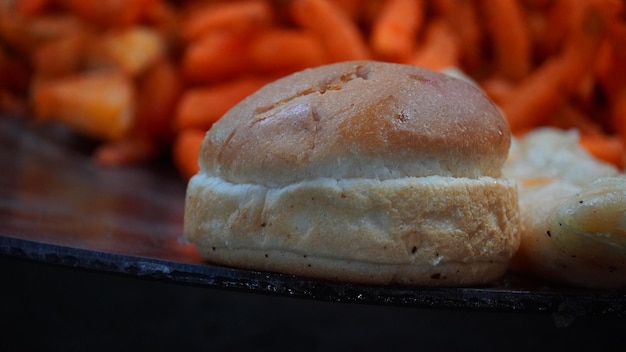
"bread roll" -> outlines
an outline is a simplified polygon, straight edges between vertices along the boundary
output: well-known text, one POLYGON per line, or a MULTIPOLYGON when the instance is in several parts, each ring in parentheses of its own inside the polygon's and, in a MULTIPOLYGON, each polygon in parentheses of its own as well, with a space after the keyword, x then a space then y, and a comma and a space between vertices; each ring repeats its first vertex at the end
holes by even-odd
POLYGON ((578 140, 578 133, 574 131, 563 131, 550 128, 543 128, 533 131, 514 143, 503 171, 506 176, 519 181, 520 223, 521 244, 511 263, 511 270, 551 282, 589 288, 606 289, 626 289, 626 175, 622 174, 613 166, 596 159, 581 147, 578 140))
POLYGON ((199 157, 200 171, 188 184, 185 213, 185 235, 210 263, 249 269, 280 272, 322 279, 374 284, 393 283, 428 286, 463 286, 489 283, 502 275, 519 244, 517 192, 514 183, 499 177, 511 143, 508 126, 495 106, 475 87, 463 81, 414 66, 368 61, 333 64, 298 72, 267 85, 227 112, 206 134, 199 157))

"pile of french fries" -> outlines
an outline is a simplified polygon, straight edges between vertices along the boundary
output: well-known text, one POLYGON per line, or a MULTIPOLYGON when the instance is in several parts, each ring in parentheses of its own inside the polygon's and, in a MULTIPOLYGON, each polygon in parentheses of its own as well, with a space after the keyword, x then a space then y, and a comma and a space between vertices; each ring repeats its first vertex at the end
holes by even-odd
POLYGON ((241 0, 226 1, 135 0, 0 0, 0 109, 4 114, 60 123, 100 142, 93 158, 103 165, 123 165, 145 161, 167 153, 185 179, 197 172, 197 154, 204 134, 229 108, 270 81, 305 68, 346 60, 371 59, 417 65, 436 70, 455 66, 474 80, 502 109, 514 134, 520 135, 542 126, 580 130, 581 144, 594 155, 623 169, 626 158, 626 4, 620 0, 241 0))

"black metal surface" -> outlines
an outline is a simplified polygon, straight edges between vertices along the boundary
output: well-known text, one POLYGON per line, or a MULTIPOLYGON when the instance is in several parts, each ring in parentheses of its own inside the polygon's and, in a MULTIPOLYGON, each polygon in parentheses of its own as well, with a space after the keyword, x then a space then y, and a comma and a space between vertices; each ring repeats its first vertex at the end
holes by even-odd
POLYGON ((208 265, 200 263, 184 263, 153 258, 132 256, 55 245, 1 236, 0 241, 0 254, 58 265, 119 274, 142 278, 211 288, 239 290, 248 292, 336 302, 369 304, 441 309, 458 309, 499 312, 548 313, 574 317, 593 315, 622 316, 626 310, 624 294, 619 293, 585 291, 544 287, 522 289, 519 284, 525 280, 508 275, 498 286, 478 288, 418 288, 391 286, 368 286, 303 279, 296 276, 235 269, 208 265))
POLYGON ((214 266, 203 263, 193 249, 181 240, 185 185, 169 165, 154 164, 113 169, 104 168, 94 163, 90 155, 93 145, 56 126, 39 126, 27 121, 0 116, 0 224, 0 254, 32 261, 179 284, 325 301, 428 308, 500 312, 548 313, 565 317, 590 316, 626 316, 626 293, 586 290, 552 286, 510 275, 492 286, 476 288, 423 288, 355 285, 306 279, 288 275, 250 271, 214 266))

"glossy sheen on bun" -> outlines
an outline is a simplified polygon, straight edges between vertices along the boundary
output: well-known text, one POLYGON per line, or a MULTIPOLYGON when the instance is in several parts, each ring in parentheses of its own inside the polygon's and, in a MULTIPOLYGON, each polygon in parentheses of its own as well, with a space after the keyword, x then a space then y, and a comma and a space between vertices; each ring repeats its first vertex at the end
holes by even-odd
POLYGON ((302 71, 269 84, 230 110, 207 132, 200 154, 200 172, 189 181, 185 214, 185 237, 196 245, 207 261, 223 265, 296 274, 309 277, 365 283, 462 286, 488 283, 502 275, 519 244, 517 192, 513 183, 499 177, 510 146, 510 131, 498 110, 477 88, 463 81, 413 66, 367 61, 334 64, 302 71))

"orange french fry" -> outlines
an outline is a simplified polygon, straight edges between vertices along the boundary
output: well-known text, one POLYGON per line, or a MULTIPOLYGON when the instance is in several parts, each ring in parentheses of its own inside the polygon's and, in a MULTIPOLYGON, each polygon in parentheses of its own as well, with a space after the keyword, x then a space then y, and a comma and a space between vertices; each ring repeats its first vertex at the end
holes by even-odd
POLYGON ((521 0, 520 3, 526 7, 529 7, 534 9, 538 9, 545 10, 554 3, 554 0, 521 0))
POLYGON ((28 102, 24 99, 22 95, 17 94, 13 92, 0 87, 0 111, 6 116, 28 116, 29 108, 28 102))
POLYGON ((626 35, 626 21, 623 20, 619 21, 615 20, 610 24, 607 40, 601 50, 596 67, 596 77, 608 103, 609 117, 608 124, 612 131, 619 135, 623 142, 626 143, 626 35))
POLYGON ((19 14, 27 16, 34 16, 39 15, 45 11, 49 5, 51 5, 52 0, 16 0, 14 3, 15 11, 19 14))
POLYGON ((531 68, 531 43, 530 30, 527 24, 522 8, 517 0, 491 0, 480 2, 486 23, 487 33, 491 41, 492 47, 494 54, 494 69, 497 73, 500 76, 513 81, 518 81, 527 75, 531 68))
POLYGON ((596 68, 596 74, 600 84, 610 100, 614 96, 619 95, 619 93, 626 85, 626 21, 613 21, 610 26, 607 40, 598 55, 602 58, 598 60, 596 68))
POLYGON ((148 9, 143 18, 142 23, 158 33, 166 44, 166 49, 177 49, 180 44, 181 11, 173 3, 160 0, 148 9))
POLYGON ((273 22, 274 16, 271 5, 267 1, 261 0, 245 0, 240 1, 210 2, 192 10, 183 22, 181 28, 181 36, 187 41, 192 41, 200 38, 205 34, 218 30, 222 30, 240 32, 246 32, 255 31, 268 26, 273 22))
POLYGON ((71 14, 63 13, 46 13, 39 16, 33 17, 28 23, 28 33, 31 44, 31 52, 35 50, 40 45, 49 41, 58 40, 70 37, 77 37, 80 33, 86 37, 90 35, 91 29, 89 25, 82 21, 77 17, 71 14))
POLYGON ((576 92, 590 73, 607 32, 608 24, 614 10, 611 1, 592 0, 587 3, 585 13, 570 34, 563 50, 557 56, 547 60, 523 81, 510 91, 507 98, 500 104, 508 120, 510 128, 515 133, 533 128, 543 124, 567 99, 571 95, 576 92))
POLYGON ((166 147, 170 145, 174 137, 173 124, 173 117, 182 88, 176 69, 172 63, 166 60, 160 60, 137 80, 136 109, 132 128, 119 140, 106 143, 98 147, 94 154, 96 161, 102 165, 109 166, 115 166, 126 165, 153 159, 166 147))
POLYGON ((27 94, 30 84, 32 73, 27 63, 18 56, 12 55, 7 52, 0 46, 0 112, 7 116, 26 116, 29 111, 29 105, 27 99, 27 94))
POLYGON ((317 35, 325 46, 331 62, 364 59, 370 58, 369 50, 361 33, 355 22, 335 4, 331 1, 327 0, 299 0, 291 2, 289 10, 294 21, 300 26, 310 30, 317 35))
POLYGON ((164 144, 171 142, 171 138, 173 137, 174 117, 179 101, 183 91, 183 85, 177 69, 174 63, 166 59, 162 59, 157 62, 137 80, 137 98, 135 118, 132 135, 142 135, 151 140, 164 144))
POLYGON ((617 9, 611 0, 588 0, 584 13, 576 24, 564 45, 563 52, 559 55, 563 65, 567 67, 567 75, 564 82, 567 87, 577 87, 583 78, 586 77, 593 68, 603 43, 609 32, 610 21, 614 18, 617 9))
POLYGON ((613 165, 620 169, 623 169, 626 161, 626 149, 623 140, 614 136, 591 134, 582 134, 579 141, 582 146, 592 155, 597 158, 613 165))
POLYGON ((401 61, 410 56, 415 46, 417 34, 424 20, 424 3, 420 0, 388 0, 383 3, 381 11, 379 15, 375 20, 372 26, 370 44, 373 54, 384 60, 391 61, 401 61))
POLYGON ((271 80, 271 78, 251 76, 237 78, 231 81, 212 85, 205 87, 189 89, 182 96, 175 115, 175 125, 177 130, 192 129, 208 130, 212 125, 216 121, 233 106, 260 88, 271 80))
POLYGON ((458 42, 460 46, 460 60, 463 68, 466 73, 472 75, 476 72, 480 71, 485 64, 483 49, 484 39, 482 26, 479 21, 479 17, 475 1, 469 0, 437 0, 441 4, 434 3, 433 7, 437 8, 441 13, 439 17, 446 21, 454 31, 458 38, 458 42))
POLYGON ((164 55, 165 45, 161 36, 155 30, 142 26, 133 26, 119 30, 113 30, 106 33, 98 39, 101 51, 101 55, 112 62, 119 68, 131 76, 135 76, 148 69, 151 64, 158 60, 164 55))
POLYGON ((533 63, 530 66, 534 66, 536 62, 542 62, 548 55, 548 51, 545 47, 545 34, 550 31, 548 21, 545 14, 547 12, 544 10, 535 9, 531 7, 524 10, 525 21, 527 25, 531 44, 532 58, 533 63))
POLYGON ((564 43, 567 39, 570 32, 584 14, 587 5, 585 1, 555 0, 545 13, 547 23, 545 29, 547 30, 541 34, 540 41, 537 48, 543 57, 558 53, 564 43))
POLYGON ((58 77, 71 74, 76 72, 82 67, 84 59, 84 51, 87 45, 87 41, 91 39, 85 32, 75 32, 60 38, 47 41, 37 46, 32 54, 32 62, 35 72, 38 76, 43 78, 58 77))
POLYGON ((114 27, 121 27, 131 25, 137 23, 148 10, 152 6, 159 0, 109 0, 105 1, 95 0, 62 0, 61 3, 64 8, 77 15, 87 22, 96 24, 107 28, 114 27))
MULTIPOLYGON (((626 72, 626 68, 617 50, 609 42, 605 42, 598 54, 598 59, 594 68, 595 78, 604 93, 610 100, 626 84, 626 72)), ((626 56, 624 56, 624 60, 626 60, 626 56)))
POLYGON ((562 90, 565 70, 558 60, 552 60, 545 63, 518 85, 512 88, 505 96, 501 98, 500 106, 508 122, 511 131, 515 134, 521 133, 544 124, 544 121, 550 116, 565 102, 567 97, 562 90))
MULTIPOLYGON (((363 31, 371 30, 372 26, 375 21, 379 16, 382 8, 386 0, 347 0, 348 2, 353 1, 359 3, 354 5, 359 6, 351 11, 349 9, 343 11, 347 12, 350 19, 360 24, 363 31)), ((347 6, 340 4, 337 5, 345 9, 347 6)), ((336 3, 338 1, 332 1, 336 3)), ((341 3, 346 1, 340 1, 341 3)))
POLYGON ((31 74, 28 64, 16 56, 12 56, 4 52, 0 47, 0 83, 1 81, 0 87, 17 94, 25 95, 30 84, 31 74))
POLYGON ((603 131, 602 126, 597 122, 570 104, 567 103, 562 106, 551 116, 547 119, 546 124, 550 126, 565 130, 574 129, 578 130, 582 135, 602 135, 603 131))
POLYGON ((626 86, 624 86, 620 92, 614 96, 611 106, 610 117, 610 122, 617 135, 621 138, 622 142, 626 145, 626 86))
POLYGON ((363 12, 365 7, 374 3, 381 2, 381 0, 333 0, 333 3, 339 8, 350 18, 354 21, 358 20, 360 16, 361 16, 363 12))
POLYGON ((35 16, 28 16, 22 15, 13 10, 10 11, 2 9, 0 4, 0 41, 3 50, 11 49, 11 51, 23 56, 24 60, 29 60, 29 56, 38 46, 47 41, 71 36, 86 30, 87 26, 79 19, 71 14, 64 13, 48 12, 35 16))
POLYGON ((489 98, 499 105, 505 100, 506 100, 514 86, 514 84, 504 78, 492 76, 485 80, 478 82, 481 88, 489 98))
POLYGON ((300 70, 305 68, 317 66, 328 62, 324 47, 318 38, 310 32, 305 30, 275 28, 262 31, 254 36, 247 50, 247 54, 249 58, 251 66, 262 72, 280 72, 289 73, 300 70))
POLYGON ((10 11, 0 11, 0 41, 2 50, 10 49, 25 57, 37 46, 37 43, 32 32, 33 24, 36 20, 29 19, 25 16, 20 16, 10 11))
POLYGON ((141 137, 125 138, 124 139, 106 142, 98 146, 94 152, 93 156, 98 164, 111 167, 116 166, 122 166, 144 161, 152 159, 158 152, 158 145, 152 140, 141 137))
POLYGON ((185 180, 189 179, 199 171, 199 154, 205 134, 205 130, 189 129, 183 130, 177 135, 172 147, 172 157, 175 166, 181 175, 185 180))
POLYGON ((418 47, 413 55, 406 63, 434 70, 440 70, 449 67, 459 67, 459 62, 460 50, 458 44, 457 38, 447 23, 441 20, 433 20, 427 26, 424 37, 424 42, 418 47))
POLYGON ((197 41, 192 42, 185 50, 182 58, 181 67, 184 78, 190 82, 195 83, 210 83, 233 77, 249 71, 251 69, 247 55, 247 35, 243 36, 235 33, 223 31, 216 31, 207 34, 197 41))
POLYGON ((549 183, 554 182, 555 178, 553 177, 536 177, 534 178, 525 178, 521 179, 521 185, 524 187, 534 187, 544 185, 549 183))
POLYGON ((455 10, 455 8, 458 2, 457 0, 430 0, 428 5, 432 12, 434 16, 442 18, 449 18, 455 10))
POLYGON ((135 94, 133 83, 126 75, 118 72, 99 72, 81 75, 75 75, 57 79, 37 82, 33 85, 32 96, 33 105, 35 116, 40 120, 52 120, 57 121, 85 135, 104 140, 114 140, 122 138, 130 129, 133 123, 135 94))

